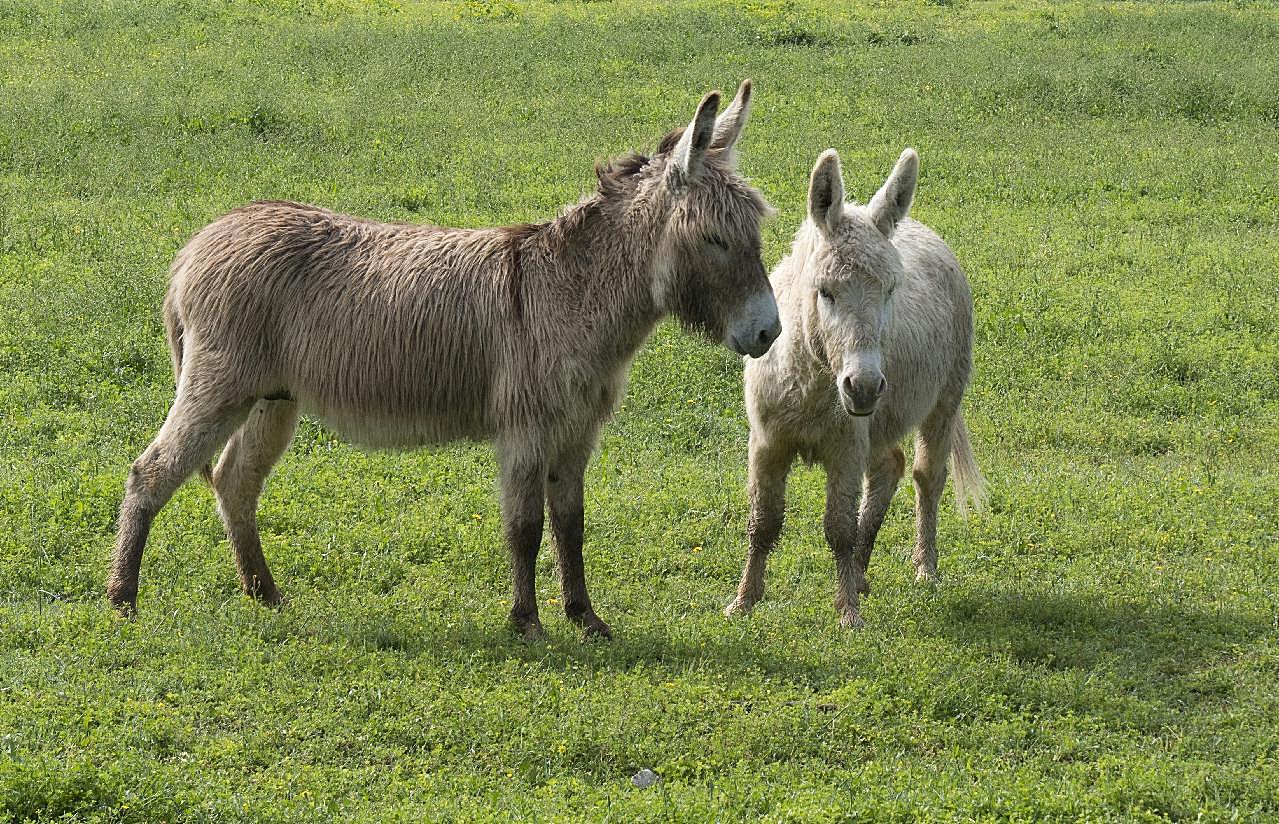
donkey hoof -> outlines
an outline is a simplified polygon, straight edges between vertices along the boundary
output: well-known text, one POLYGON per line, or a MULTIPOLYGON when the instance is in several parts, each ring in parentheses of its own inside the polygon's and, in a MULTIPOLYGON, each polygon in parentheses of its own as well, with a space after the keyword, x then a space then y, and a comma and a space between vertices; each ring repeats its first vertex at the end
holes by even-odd
POLYGON ((590 605, 584 606, 570 604, 565 609, 566 618, 583 629, 584 640, 594 638, 612 638, 611 628, 597 616, 590 605))
POLYGON ((865 625, 864 619, 857 610, 847 610, 841 614, 840 621, 840 625, 843 629, 854 630, 862 629, 865 625))
POLYGON ((602 639, 612 639, 612 630, 607 624, 596 616, 591 616, 591 618, 583 622, 583 640, 602 639))
POLYGON ((136 617, 138 612, 136 603, 137 597, 136 586, 131 593, 123 587, 117 589, 109 584, 107 590, 107 599, 112 608, 119 617, 127 619, 136 617))
POLYGON ((281 609, 288 604, 288 599, 277 589, 273 588, 269 591, 257 591, 248 593, 263 606, 274 609, 281 609))
POLYGON ((745 599, 738 597, 724 608, 724 616, 731 618, 737 616, 743 616, 749 614, 753 607, 753 603, 745 599))
POLYGON ((115 601, 113 598, 110 603, 113 610, 118 617, 124 620, 131 620, 138 617, 138 612, 135 601, 115 601))
POLYGON ((924 568, 918 568, 916 574, 916 583, 934 587, 940 583, 940 579, 935 570, 931 570, 924 568))
POLYGON ((510 615, 509 622, 511 629, 526 642, 535 642, 544 640, 546 635, 540 621, 536 616, 526 618, 510 615))

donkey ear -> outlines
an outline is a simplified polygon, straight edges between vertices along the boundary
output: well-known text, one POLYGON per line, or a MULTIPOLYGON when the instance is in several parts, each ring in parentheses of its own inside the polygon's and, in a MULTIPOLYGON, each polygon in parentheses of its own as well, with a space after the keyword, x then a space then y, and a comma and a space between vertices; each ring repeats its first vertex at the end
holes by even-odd
POLYGON ((751 79, 746 79, 741 84, 733 101, 715 121, 714 134, 711 147, 715 149, 729 149, 736 143, 749 116, 752 87, 751 79))
POLYGON ((718 92, 711 92, 705 96, 699 105, 694 119, 688 126, 672 151, 671 173, 677 184, 681 185, 697 175, 700 169, 706 152, 710 147, 714 133, 716 112, 719 106, 720 96, 718 92))
POLYGON ((838 153, 832 148, 825 151, 820 155, 811 173, 808 202, 809 214, 816 226, 825 234, 832 234, 838 226, 843 216, 844 204, 844 186, 838 153))
POLYGON ((868 207, 869 214, 874 224, 885 237, 891 237, 900 222, 906 215, 912 202, 918 179, 918 155, 913 149, 907 148, 901 155, 888 179, 872 199, 868 207))

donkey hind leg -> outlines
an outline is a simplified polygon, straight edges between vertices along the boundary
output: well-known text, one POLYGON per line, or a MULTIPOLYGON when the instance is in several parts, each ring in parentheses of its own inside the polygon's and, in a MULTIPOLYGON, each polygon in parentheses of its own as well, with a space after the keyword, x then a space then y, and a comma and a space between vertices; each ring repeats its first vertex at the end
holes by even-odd
POLYGON ((512 568, 513 595, 510 619, 513 628, 527 640, 537 640, 545 635, 538 616, 535 586, 535 565, 543 533, 544 519, 543 498, 547 475, 544 462, 519 449, 499 447, 500 489, 504 532, 512 568))
POLYGON ((286 400, 261 400, 254 406, 247 419, 230 438, 213 473, 212 484, 217 498, 218 508, 230 540, 244 591, 267 605, 277 605, 283 602, 263 555, 256 518, 257 505, 266 477, 290 443, 298 418, 297 402, 286 400))
POLYGON ((916 492, 916 545, 912 558, 918 582, 937 583, 937 516, 948 473, 948 461, 952 447, 956 411, 952 409, 936 409, 924 422, 917 435, 913 475, 916 492))
POLYGON ((783 526, 786 480, 796 453, 789 448, 764 442, 762 438, 752 433, 750 443, 748 490, 749 508, 748 535, 748 553, 736 597, 725 609, 725 616, 748 613, 763 596, 765 570, 769 553, 774 549, 783 526))
POLYGON ((864 590, 863 571, 856 557, 858 542, 858 505, 865 468, 856 461, 845 458, 826 462, 827 481, 826 486, 826 507, 824 521, 825 537, 834 557, 836 568, 836 586, 835 609, 844 628, 859 628, 864 625, 859 606, 859 594, 864 590))
POLYGON ((127 616, 136 611, 136 600, 142 555, 153 519, 181 484, 207 462, 245 418, 251 404, 238 400, 232 401, 214 397, 208 392, 194 393, 188 384, 181 384, 173 406, 155 439, 133 463, 129 473, 118 520, 118 530, 107 590, 108 599, 115 608, 127 616))
POLYGON ((860 593, 868 594, 870 590, 866 575, 877 534, 881 527, 891 500, 905 471, 905 456, 900 447, 894 445, 872 455, 868 461, 858 522, 856 561, 862 572, 860 593))
POLYGON ((583 493, 584 473, 594 441, 592 437, 565 450, 551 466, 546 479, 546 496, 557 557, 561 593, 565 614, 569 619, 583 628, 584 637, 611 637, 611 629, 595 614, 585 583, 583 560, 583 532, 584 512, 583 493))

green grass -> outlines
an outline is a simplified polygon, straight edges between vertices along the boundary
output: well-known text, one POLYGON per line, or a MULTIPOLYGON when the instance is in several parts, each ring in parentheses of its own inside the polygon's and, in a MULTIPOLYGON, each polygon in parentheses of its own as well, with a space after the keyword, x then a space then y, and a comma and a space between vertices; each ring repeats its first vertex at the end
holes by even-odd
MULTIPOLYGON (((745 820, 1267 821, 1279 814, 1279 9, 1268 3, 753 2, 680 4, 656 18, 642 2, 46 2, 0 3, 0 821, 745 820), (408 454, 362 454, 308 421, 270 482, 261 513, 267 557, 291 603, 277 614, 242 597, 208 489, 189 483, 158 519, 144 560, 141 621, 117 621, 102 597, 114 517, 128 465, 156 431, 173 393, 158 311, 168 262, 187 236, 222 211, 256 198, 292 198, 384 219, 483 225, 541 219, 593 186, 592 161, 652 144, 713 86, 730 92, 745 75, 756 80, 756 111, 741 145, 741 167, 782 211, 766 229, 765 262, 780 258, 801 216, 811 163, 829 145, 841 150, 850 194, 866 200, 907 144, 923 155, 915 213, 951 242, 975 286, 978 341, 967 415, 992 494, 989 510, 961 522, 946 499, 941 526, 942 586, 928 591, 911 583, 908 486, 899 493, 880 538, 864 632, 840 632, 832 608, 833 568, 821 536, 822 473, 801 467, 792 478, 788 526, 770 569, 767 598, 747 620, 723 619, 743 558, 745 425, 735 358, 664 325, 636 361, 626 404, 607 429, 587 481, 587 577, 616 641, 589 644, 546 602, 547 643, 525 646, 504 628, 509 585, 488 447, 466 445, 408 454), (651 766, 664 781, 641 792, 628 777, 651 766)), ((549 552, 538 565, 541 598, 557 597, 549 552)))

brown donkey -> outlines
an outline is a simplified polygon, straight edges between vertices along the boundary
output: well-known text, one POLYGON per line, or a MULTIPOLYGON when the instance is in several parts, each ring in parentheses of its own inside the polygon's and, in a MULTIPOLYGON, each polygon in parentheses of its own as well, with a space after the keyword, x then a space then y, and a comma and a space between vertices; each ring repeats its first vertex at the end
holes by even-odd
POLYGON ((141 558, 152 520, 180 485, 224 447, 210 478, 246 592, 271 605, 283 600, 261 551, 255 508, 266 477, 289 443, 300 412, 311 413, 354 441, 380 448, 408 448, 466 438, 493 441, 499 465, 504 530, 513 569, 512 623, 527 638, 541 634, 533 577, 546 506, 550 511, 564 610, 590 636, 611 634, 592 608, 582 569, 583 473, 600 431, 622 394, 630 362, 660 319, 667 315, 744 355, 761 356, 780 332, 777 308, 760 256, 759 222, 771 209, 736 170, 733 149, 749 114, 750 81, 718 119, 719 94, 706 95, 689 126, 668 134, 653 157, 632 154, 597 168, 599 189, 545 224, 483 229, 381 223, 288 202, 255 203, 229 213, 198 232, 175 258, 163 311, 177 380, 176 399, 158 435, 133 464, 128 476, 108 590, 109 601, 126 614, 135 611, 141 558))

